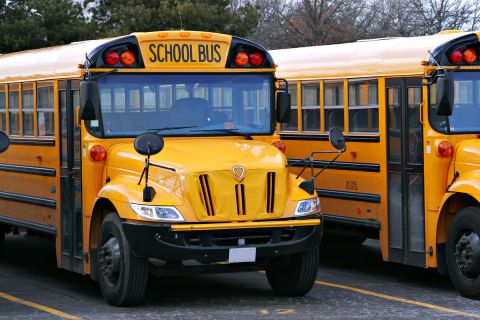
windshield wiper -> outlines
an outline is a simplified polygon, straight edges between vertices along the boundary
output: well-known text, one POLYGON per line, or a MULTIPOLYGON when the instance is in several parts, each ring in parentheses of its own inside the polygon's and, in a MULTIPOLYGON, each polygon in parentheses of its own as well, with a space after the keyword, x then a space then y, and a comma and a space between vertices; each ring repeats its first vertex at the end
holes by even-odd
POLYGON ((226 133, 230 135, 238 135, 242 136, 247 137, 248 140, 253 140, 253 139, 249 134, 236 131, 239 129, 224 129, 218 128, 220 129, 206 129, 190 130, 193 132, 219 132, 226 133))
POLYGON ((177 127, 166 127, 160 128, 148 129, 147 132, 155 132, 166 131, 180 129, 194 128, 199 126, 179 126, 177 127))

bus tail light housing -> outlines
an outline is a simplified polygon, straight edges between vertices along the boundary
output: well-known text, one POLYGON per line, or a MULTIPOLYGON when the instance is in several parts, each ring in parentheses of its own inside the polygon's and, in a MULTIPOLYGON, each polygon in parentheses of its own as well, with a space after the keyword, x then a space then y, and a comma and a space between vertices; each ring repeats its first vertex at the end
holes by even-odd
POLYGON ((105 148, 101 145, 95 145, 90 148, 90 154, 91 158, 95 161, 101 161, 105 159, 106 157, 106 152, 105 148))
POLYGON ((438 151, 441 157, 448 157, 452 156, 454 151, 452 143, 447 140, 443 140, 445 141, 441 141, 438 146, 438 151))
POLYGON ((276 147, 278 149, 283 153, 287 152, 286 151, 286 147, 285 144, 281 141, 276 141, 271 144, 276 147))

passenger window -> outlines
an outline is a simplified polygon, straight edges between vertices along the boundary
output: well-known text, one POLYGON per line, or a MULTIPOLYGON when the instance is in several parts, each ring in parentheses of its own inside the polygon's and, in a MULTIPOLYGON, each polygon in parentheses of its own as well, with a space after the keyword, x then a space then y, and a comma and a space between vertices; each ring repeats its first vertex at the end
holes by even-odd
POLYGON ((348 109, 349 113, 349 132, 368 133, 378 133, 378 87, 377 80, 364 80, 362 81, 351 81, 349 84, 349 105, 348 109))
POLYGON ((37 83, 37 126, 38 136, 54 136, 54 107, 53 82, 45 82, 43 83, 37 83))
POLYGON ((6 90, 5 85, 0 85, 0 130, 6 132, 6 90))
POLYGON ((9 113, 9 133, 12 135, 20 135, 19 120, 19 84, 8 85, 9 91, 8 107, 9 113))
POLYGON ((325 131, 329 131, 331 128, 336 127, 344 131, 344 98, 343 100, 344 91, 343 87, 344 87, 343 81, 339 82, 332 82, 324 81, 324 111, 325 131))
POLYGON ((288 123, 285 123, 281 125, 281 129, 283 130, 290 131, 297 131, 298 129, 298 116, 297 109, 298 111, 297 98, 297 82, 293 82, 288 84, 289 92, 291 96, 291 106, 290 119, 288 123))
POLYGON ((319 96, 320 90, 319 83, 317 82, 315 83, 306 83, 302 84, 302 123, 303 131, 320 131, 320 100, 319 96))
POLYGON ((33 87, 33 83, 26 83, 22 85, 22 129, 23 135, 28 136, 34 136, 34 116, 33 87))

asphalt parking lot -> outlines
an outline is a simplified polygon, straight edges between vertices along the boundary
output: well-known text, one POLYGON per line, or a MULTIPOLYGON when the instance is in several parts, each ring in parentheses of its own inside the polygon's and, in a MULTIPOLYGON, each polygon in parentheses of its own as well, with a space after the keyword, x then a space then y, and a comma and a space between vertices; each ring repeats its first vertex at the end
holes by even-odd
POLYGON ((56 269, 53 245, 47 241, 16 236, 8 236, 3 254, 0 259, 0 319, 188 319, 387 319, 467 319, 480 318, 480 302, 463 298, 456 293, 446 276, 439 275, 433 270, 426 270, 382 262, 376 241, 370 240, 358 247, 331 247, 322 251, 316 285, 307 296, 300 298, 285 298, 274 295, 270 289, 264 274, 259 272, 247 273, 192 275, 164 278, 151 276, 144 303, 140 306, 132 308, 118 308, 109 306, 103 302, 98 285, 87 277, 56 269))

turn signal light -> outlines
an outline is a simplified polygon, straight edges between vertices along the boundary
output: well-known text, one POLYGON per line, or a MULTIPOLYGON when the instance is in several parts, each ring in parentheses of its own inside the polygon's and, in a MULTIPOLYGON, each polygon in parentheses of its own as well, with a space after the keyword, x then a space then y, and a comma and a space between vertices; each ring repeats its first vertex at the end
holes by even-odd
POLYGON ((249 56, 245 52, 241 51, 239 52, 238 52, 235 58, 235 64, 237 64, 239 66, 243 66, 247 64, 249 60, 249 56))
POLYGON ((439 154, 443 157, 449 157, 454 154, 453 153, 454 151, 453 146, 450 141, 444 140, 446 141, 441 141, 438 146, 438 150, 439 154))
POLYGON ((276 141, 271 144, 276 147, 278 149, 283 153, 287 152, 286 151, 286 147, 285 144, 281 141, 276 141))
POLYGON ((127 51, 123 51, 120 55, 120 61, 123 65, 128 66, 129 66, 135 63, 136 58, 134 53, 130 50, 125 50, 127 51))
POLYGON ((111 50, 105 55, 104 60, 105 63, 112 66, 117 64, 120 60, 120 55, 115 50, 111 50))
POLYGON ((101 161, 105 159, 106 157, 106 151, 104 147, 100 145, 95 145, 90 148, 90 154, 91 158, 95 161, 101 161))
POLYGON ((463 53, 463 60, 465 63, 470 64, 474 63, 477 59, 477 54, 474 49, 470 48, 467 48, 463 53))

